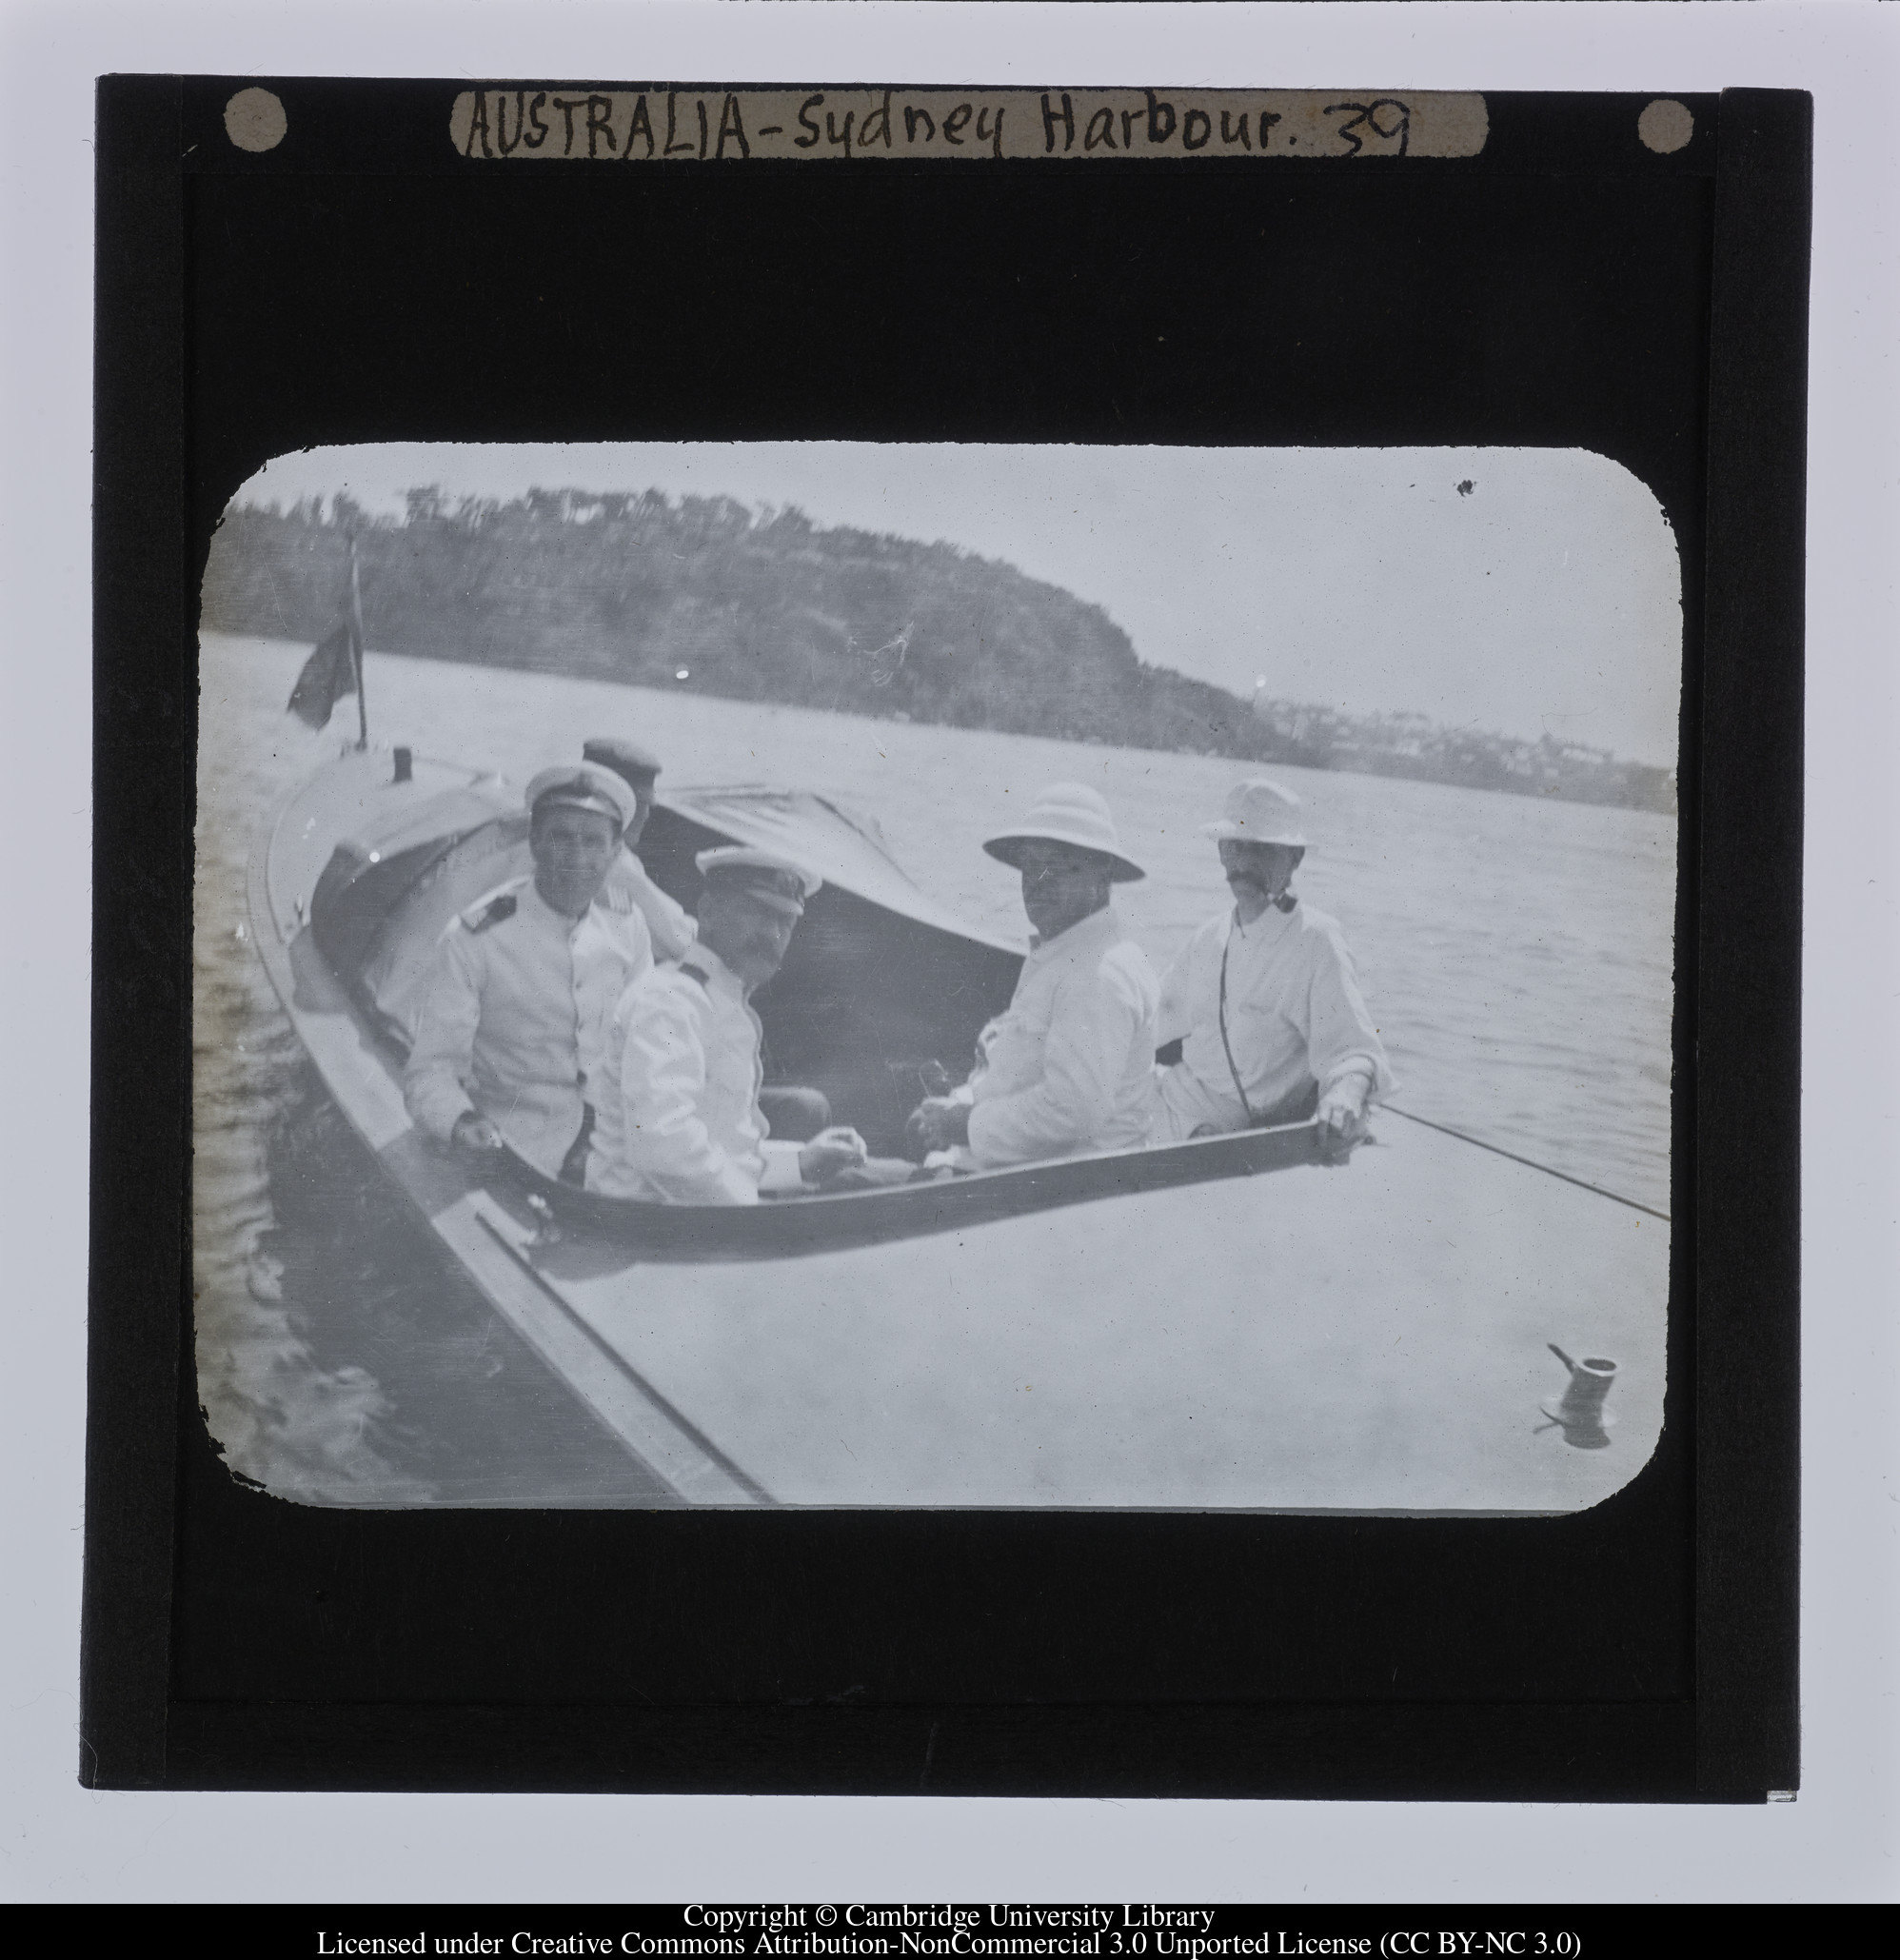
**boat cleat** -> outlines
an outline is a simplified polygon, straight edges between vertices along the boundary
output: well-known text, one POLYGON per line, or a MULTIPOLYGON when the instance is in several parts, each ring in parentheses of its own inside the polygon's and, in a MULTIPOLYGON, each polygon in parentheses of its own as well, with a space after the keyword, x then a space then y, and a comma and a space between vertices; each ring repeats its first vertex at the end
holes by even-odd
POLYGON ((537 1229, 533 1237, 524 1242, 522 1250, 529 1257, 563 1242, 565 1235, 548 1201, 539 1194, 530 1193, 525 1196, 524 1203, 534 1218, 537 1229))
POLYGON ((1615 1425, 1616 1417, 1605 1412, 1605 1400, 1618 1370, 1615 1361, 1601 1356, 1587 1356, 1575 1361, 1554 1343, 1547 1344, 1570 1371, 1571 1382, 1561 1398, 1548 1397, 1538 1404, 1547 1420, 1538 1430, 1554 1426, 1562 1429, 1565 1442, 1574 1448, 1600 1449, 1611 1444, 1608 1430, 1615 1425))

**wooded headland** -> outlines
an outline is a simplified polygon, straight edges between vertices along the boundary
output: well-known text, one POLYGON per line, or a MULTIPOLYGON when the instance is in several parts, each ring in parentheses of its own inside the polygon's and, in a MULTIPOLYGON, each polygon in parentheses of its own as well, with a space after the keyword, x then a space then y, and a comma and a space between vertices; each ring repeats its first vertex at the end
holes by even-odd
POLYGON ((202 623, 208 629, 316 642, 336 620, 347 581, 347 537, 357 536, 366 640, 377 649, 957 726, 1403 777, 1673 813, 1674 775, 1584 745, 1442 727, 1416 714, 1356 716, 1322 705, 1240 695, 1139 659, 1128 636, 1098 604, 952 544, 815 525, 797 507, 758 511, 733 499, 536 489, 512 502, 446 498, 429 488, 409 491, 404 518, 372 518, 345 497, 291 505, 235 504, 213 537, 204 583, 202 623))

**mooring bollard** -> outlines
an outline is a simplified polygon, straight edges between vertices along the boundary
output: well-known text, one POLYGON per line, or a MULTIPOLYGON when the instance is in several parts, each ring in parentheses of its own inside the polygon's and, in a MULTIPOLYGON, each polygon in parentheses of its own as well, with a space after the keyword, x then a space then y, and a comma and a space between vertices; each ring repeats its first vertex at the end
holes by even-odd
POLYGON ((1618 1367, 1613 1359, 1590 1356, 1575 1361, 1554 1343, 1547 1344, 1570 1372, 1570 1383, 1561 1399, 1548 1398, 1539 1405, 1550 1425, 1561 1427, 1568 1445, 1588 1450, 1607 1447, 1612 1439, 1606 1432, 1615 1419, 1605 1413, 1605 1401, 1618 1367))
POLYGON ((412 750, 406 746, 397 746, 393 753, 394 764, 393 782, 401 783, 412 781, 412 750))

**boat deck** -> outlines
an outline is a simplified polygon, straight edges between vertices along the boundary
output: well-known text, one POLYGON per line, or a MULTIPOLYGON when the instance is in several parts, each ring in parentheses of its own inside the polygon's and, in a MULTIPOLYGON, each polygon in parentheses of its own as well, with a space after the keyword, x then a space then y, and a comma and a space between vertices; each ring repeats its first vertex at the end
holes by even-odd
POLYGON ((1666 1221, 1468 1143, 1388 1116, 1350 1164, 1125 1195, 913 1240, 733 1264, 672 1263, 584 1237, 544 1244, 517 1197, 480 1188, 408 1125, 391 1051, 375 1038, 315 950, 305 923, 309 894, 336 839, 386 800, 471 780, 417 761, 415 785, 390 785, 386 754, 346 760, 289 800, 252 865, 258 945, 313 1059, 352 1122, 453 1257, 595 1416, 687 1503, 1543 1514, 1582 1510, 1623 1487, 1646 1462, 1661 1431, 1670 1229, 1666 1221), (1550 1344, 1618 1361, 1608 1449, 1570 1448, 1538 1408, 1566 1385, 1550 1344))

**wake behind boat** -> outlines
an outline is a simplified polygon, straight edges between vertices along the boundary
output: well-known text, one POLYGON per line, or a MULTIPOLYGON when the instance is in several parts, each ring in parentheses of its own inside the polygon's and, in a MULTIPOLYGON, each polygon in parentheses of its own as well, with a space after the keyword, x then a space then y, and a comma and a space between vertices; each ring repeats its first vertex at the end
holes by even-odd
MULTIPOLYGON (((518 794, 496 777, 406 752, 350 748, 293 792, 259 835, 250 871, 255 940, 299 1034, 342 1108, 456 1261, 599 1420, 685 1502, 1562 1512, 1599 1500, 1637 1470, 1660 1430, 1667 1222, 1432 1130, 1388 1120, 1348 1169, 1325 1167, 1310 1122, 901 1187, 732 1208, 604 1199, 544 1178, 518 1160, 485 1184, 410 1125, 399 1080, 422 971, 442 929, 518 858, 526 828, 518 794), (1547 1344, 1619 1357, 1614 1448, 1578 1452, 1538 1426, 1537 1402, 1563 1385, 1547 1344)), ((1010 1000, 1021 956, 942 909, 897 866, 871 819, 816 794, 740 787, 662 797, 641 846, 654 881, 689 903, 697 851, 730 841, 793 852, 825 877, 782 971, 756 1000, 778 1077, 820 1088, 878 1152, 894 1150, 929 1063, 968 1055, 980 1027, 1010 1000)))

